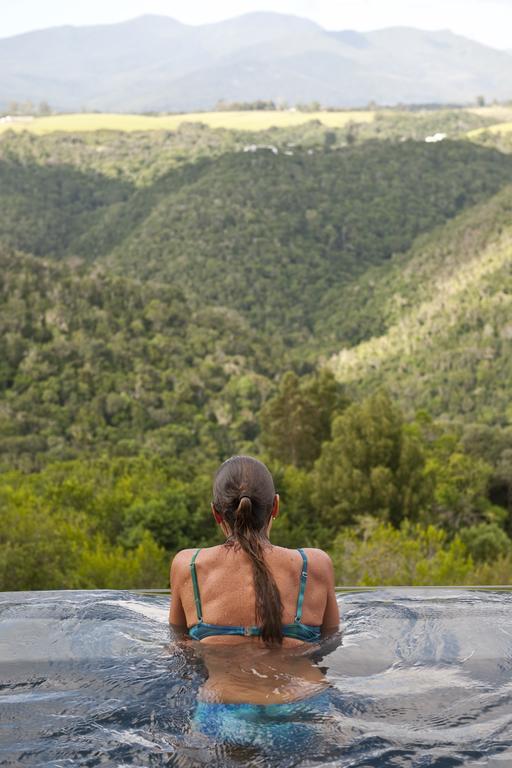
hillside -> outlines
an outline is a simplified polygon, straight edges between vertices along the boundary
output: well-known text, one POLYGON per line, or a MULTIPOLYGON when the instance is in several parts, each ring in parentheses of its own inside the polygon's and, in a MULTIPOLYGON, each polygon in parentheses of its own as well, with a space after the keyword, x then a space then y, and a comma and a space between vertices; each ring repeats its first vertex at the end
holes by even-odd
POLYGON ((464 134, 497 118, 487 113, 445 110, 381 113, 368 123, 331 128, 317 122, 251 133, 187 124, 172 132, 5 133, 0 142, 0 589, 164 587, 171 555, 183 546, 216 544, 217 531, 208 525, 212 474, 220 462, 236 452, 260 456, 270 464, 283 503, 273 541, 282 546, 318 546, 329 550, 343 582, 448 583, 460 575, 461 583, 510 583, 512 576, 512 312, 512 155, 470 141, 464 134), (424 136, 448 126, 452 139, 427 143, 424 136), (394 551, 409 551, 416 570, 402 569, 394 551), (373 573, 365 572, 369 552, 373 573))
POLYGON ((178 287, 139 283, 111 276, 96 268, 92 272, 0 249, 0 467, 35 468, 43 462, 105 452, 115 455, 151 454, 179 460, 183 454, 190 463, 197 452, 199 464, 220 459, 221 451, 233 451, 256 434, 259 405, 272 386, 270 380, 279 364, 286 365, 278 339, 260 339, 232 309, 192 309, 178 287))
POLYGON ((309 20, 287 15, 260 12, 252 13, 213 24, 189 26, 167 17, 146 15, 120 24, 84 27, 55 27, 0 40, 0 109, 6 110, 10 101, 48 102, 59 111, 101 110, 110 112, 187 111, 213 108, 219 100, 242 101, 266 99, 293 104, 317 101, 327 106, 364 106, 372 101, 382 104, 413 103, 473 103, 478 94, 490 99, 509 99, 512 58, 506 52, 493 49, 443 30, 430 32, 400 27, 365 33, 327 31, 309 20))
POLYGON ((512 187, 509 186, 490 201, 474 208, 426 236, 419 238, 410 252, 395 256, 389 265, 368 271, 362 280, 343 294, 340 301, 350 319, 350 328, 356 328, 367 339, 352 347, 344 349, 330 359, 330 364, 340 381, 367 391, 383 386, 387 387, 411 413, 422 407, 438 418, 505 426, 511 421, 510 386, 512 378, 512 187))
MULTIPOLYGON (((299 372, 315 370, 321 358, 345 347, 331 362, 340 380, 356 395, 385 382, 411 412, 421 405, 439 416, 505 424, 508 406, 507 309, 506 287, 512 157, 466 142, 358 141, 352 145, 326 144, 324 126, 302 127, 292 143, 290 131, 272 131, 276 148, 245 152, 239 134, 190 126, 172 134, 5 135, 0 142, 0 204, 2 365, 2 412, 0 449, 8 465, 35 467, 45 458, 71 458, 100 448, 124 455, 151 450, 217 456, 258 436, 259 409, 281 373, 292 366, 299 372), (476 285, 483 299, 475 301, 476 285)), ((380 125, 396 131, 404 119, 399 115, 380 125)), ((410 118, 416 131, 418 122, 441 117, 410 118)), ((268 135, 252 136, 262 146, 268 135)))
MULTIPOLYGON (((192 162, 184 162, 141 185, 122 177, 122 167, 135 161, 133 155, 117 162, 120 173, 109 173, 116 165, 108 153, 101 154, 93 169, 87 168, 89 154, 77 148, 82 165, 59 164, 45 152, 49 142, 20 136, 20 147, 30 146, 14 155, 12 141, 0 145, 5 150, 0 165, 0 240, 6 247, 60 260, 79 257, 86 263, 101 264, 120 275, 179 286, 191 307, 213 306, 235 310, 257 330, 282 334, 287 344, 295 346, 314 336, 321 346, 341 338, 336 334, 326 338, 325 329, 338 317, 347 320, 343 309, 332 313, 333 298, 346 284, 362 275, 370 266, 387 261, 394 253, 408 250, 416 236, 440 224, 464 209, 490 197, 511 179, 512 157, 465 142, 426 143, 373 141, 340 150, 295 148, 277 152, 267 149, 245 152, 214 150, 219 156, 201 156, 192 162), (110 175, 102 174, 102 162, 110 175)), ((131 146, 136 151, 140 141, 136 135, 131 146)), ((142 174, 148 171, 138 159, 142 174)))

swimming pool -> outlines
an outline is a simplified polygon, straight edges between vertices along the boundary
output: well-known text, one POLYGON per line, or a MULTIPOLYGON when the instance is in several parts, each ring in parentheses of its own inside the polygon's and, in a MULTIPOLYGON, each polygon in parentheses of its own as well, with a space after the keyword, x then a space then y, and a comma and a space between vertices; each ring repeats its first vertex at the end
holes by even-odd
POLYGON ((261 738, 242 738, 248 727, 243 710, 237 710, 238 726, 224 733, 201 727, 197 696, 206 676, 200 655, 175 643, 167 624, 168 599, 165 595, 107 591, 0 593, 0 765, 63 768, 69 766, 255 766, 378 766, 436 766, 481 765, 512 766, 512 594, 506 590, 404 589, 341 592, 338 597, 343 619, 343 641, 320 661, 330 684, 317 711, 314 697, 305 709, 281 710, 288 734, 302 733, 302 738, 266 739, 265 734, 280 733, 279 712, 265 714, 265 724, 254 725, 261 738))

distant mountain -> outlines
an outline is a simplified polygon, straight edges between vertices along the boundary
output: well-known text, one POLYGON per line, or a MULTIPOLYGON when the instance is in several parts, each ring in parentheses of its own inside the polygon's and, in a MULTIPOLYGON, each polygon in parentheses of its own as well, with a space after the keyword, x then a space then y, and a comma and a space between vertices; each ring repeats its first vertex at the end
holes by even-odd
POLYGON ((329 106, 362 106, 373 100, 382 104, 471 102, 480 94, 492 100, 512 97, 512 59, 508 52, 495 50, 447 31, 424 31, 400 27, 364 33, 349 31, 327 31, 311 20, 260 11, 213 24, 190 26, 164 16, 147 15, 119 24, 82 27, 58 27, 0 39, 0 109, 6 110, 12 100, 48 101, 57 110, 158 111, 209 109, 221 98, 228 101, 270 99, 292 104, 317 100, 329 106))

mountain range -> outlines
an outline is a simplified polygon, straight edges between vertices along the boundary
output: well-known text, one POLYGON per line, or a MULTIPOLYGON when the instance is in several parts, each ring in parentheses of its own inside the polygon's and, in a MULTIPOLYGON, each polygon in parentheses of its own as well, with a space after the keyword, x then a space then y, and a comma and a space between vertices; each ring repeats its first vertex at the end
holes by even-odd
POLYGON ((0 109, 6 111, 12 101, 48 102, 59 111, 95 110, 106 111, 186 111, 213 108, 218 101, 250 101, 261 98, 291 105, 316 101, 326 106, 355 107, 369 104, 470 103, 478 96, 502 100, 512 97, 512 59, 510 52, 497 50, 447 31, 424 31, 402 26, 363 33, 347 30, 330 32, 309 19, 262 11, 211 24, 190 26, 165 16, 145 15, 123 23, 85 27, 61 26, 0 39, 0 109))

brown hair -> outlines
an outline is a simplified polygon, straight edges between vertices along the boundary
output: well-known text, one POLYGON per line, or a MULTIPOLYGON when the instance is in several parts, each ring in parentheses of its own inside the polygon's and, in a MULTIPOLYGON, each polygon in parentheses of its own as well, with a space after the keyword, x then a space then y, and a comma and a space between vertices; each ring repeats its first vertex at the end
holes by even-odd
POLYGON ((266 466, 261 462, 249 456, 234 456, 223 463, 215 475, 213 487, 213 505, 216 511, 228 524, 232 532, 232 544, 240 548, 248 554, 251 560, 256 598, 256 620, 261 626, 263 640, 269 644, 282 643, 282 603, 278 587, 265 561, 263 547, 267 540, 266 533, 274 502, 275 492, 272 476, 266 466))

